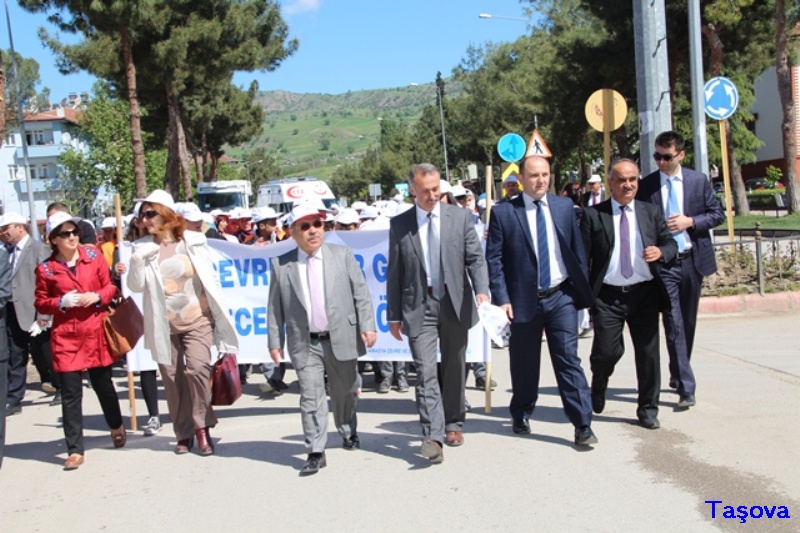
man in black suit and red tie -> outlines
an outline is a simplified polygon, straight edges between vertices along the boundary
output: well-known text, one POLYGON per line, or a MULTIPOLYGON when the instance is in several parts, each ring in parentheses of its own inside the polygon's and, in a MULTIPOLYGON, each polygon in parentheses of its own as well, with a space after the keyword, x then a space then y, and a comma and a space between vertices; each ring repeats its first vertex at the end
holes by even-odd
POLYGON ((666 131, 656 136, 654 157, 660 169, 644 178, 640 184, 637 198, 657 205, 663 210, 668 227, 678 246, 678 254, 673 261, 664 265, 661 275, 670 299, 670 310, 662 314, 670 360, 670 386, 677 389, 679 396, 678 407, 688 408, 696 404, 695 392, 696 382, 690 363, 695 333, 701 286, 703 277, 716 273, 715 255, 709 231, 724 221, 724 211, 715 196, 706 175, 680 165, 685 156, 685 140, 678 132, 666 131))
POLYGON ((589 279, 595 299, 595 305, 592 309, 594 336, 590 360, 592 372, 592 403, 595 414, 604 411, 606 388, 615 366, 624 353, 623 332, 624 324, 628 324, 634 348, 638 390, 637 416, 642 426, 653 430, 660 426, 657 416, 660 386, 658 310, 670 303, 659 274, 662 265, 673 260, 677 252, 677 246, 668 229, 660 209, 652 204, 634 200, 639 183, 639 169, 633 161, 624 159, 611 164, 609 175, 611 199, 586 209, 581 224, 581 229, 589 267, 589 279))

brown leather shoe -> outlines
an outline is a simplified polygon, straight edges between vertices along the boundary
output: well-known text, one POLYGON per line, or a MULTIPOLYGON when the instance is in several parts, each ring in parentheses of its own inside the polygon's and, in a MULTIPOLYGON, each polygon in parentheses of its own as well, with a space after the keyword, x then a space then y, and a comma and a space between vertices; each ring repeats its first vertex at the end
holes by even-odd
POLYGON ((84 456, 80 454, 74 453, 70 454, 64 465, 64 471, 76 470, 83 464, 84 460, 84 456))
POLYGON ((193 446, 193 438, 190 438, 178 440, 177 444, 174 450, 174 454, 185 454, 189 452, 193 446))
POLYGON ((448 446, 455 447, 461 446, 464 442, 463 432, 457 431, 447 431, 446 434, 446 441, 445 441, 448 446))
POLYGON ((214 453, 214 448, 210 436, 210 434, 207 428, 196 429, 195 435, 197 439, 198 446, 198 450, 199 454, 205 456, 210 455, 214 453))
POLYGON ((115 448, 121 448, 125 446, 126 442, 126 431, 124 425, 123 425, 118 428, 111 431, 111 435, 113 444, 115 448))

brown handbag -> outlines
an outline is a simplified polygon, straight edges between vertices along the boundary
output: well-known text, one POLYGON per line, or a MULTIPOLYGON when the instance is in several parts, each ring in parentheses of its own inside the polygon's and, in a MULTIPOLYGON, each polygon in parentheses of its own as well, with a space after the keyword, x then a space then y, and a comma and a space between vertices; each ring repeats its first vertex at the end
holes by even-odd
POLYGON ((106 316, 103 321, 103 325, 109 351, 113 359, 119 359, 132 350, 144 333, 143 315, 131 297, 122 298, 118 296, 109 306, 106 316))
POLYGON ((242 394, 241 384, 236 355, 232 353, 222 353, 213 366, 211 382, 212 392, 212 405, 217 406, 223 406, 232 405, 242 394))

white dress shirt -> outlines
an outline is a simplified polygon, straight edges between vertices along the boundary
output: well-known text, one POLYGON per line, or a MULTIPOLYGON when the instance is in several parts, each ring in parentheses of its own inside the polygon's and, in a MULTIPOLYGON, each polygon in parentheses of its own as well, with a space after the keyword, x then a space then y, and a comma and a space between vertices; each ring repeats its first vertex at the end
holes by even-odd
MULTIPOLYGON (((429 223, 428 212, 415 205, 418 228, 418 233, 423 251, 425 262, 427 285, 428 287, 432 286, 430 275, 430 258, 428 250, 428 225, 429 223)), ((439 241, 441 246, 441 214, 440 203, 438 202, 432 211, 433 215, 431 219, 435 233, 439 236, 439 241)), ((440 252, 440 258, 443 265, 444 262, 444 256, 440 252)), ((445 274, 442 271, 442 276, 445 274)))
MULTIPOLYGON (((551 213, 549 207, 547 195, 542 197, 540 205, 542 206, 546 227, 550 262, 550 271, 551 287, 539 287, 540 290, 546 290, 552 287, 555 287, 564 282, 568 276, 562 257, 559 242, 557 238, 551 213)), ((536 205, 533 198, 527 194, 523 193, 529 227, 535 251, 538 259, 539 254, 538 250, 536 218, 536 205)))
MULTIPOLYGON (((684 196, 683 179, 681 167, 678 167, 678 171, 676 175, 671 177, 666 175, 663 171, 659 171, 661 184, 662 204, 666 220, 668 220, 669 185, 666 183, 671 180, 671 185, 675 192, 680 210, 680 214, 684 214, 684 196)), ((692 247, 691 239, 685 231, 681 232, 684 236, 686 244, 683 252, 690 250, 692 247)))
MULTIPOLYGON (((314 333, 319 333, 314 325, 313 314, 308 281, 308 257, 310 256, 298 247, 298 271, 301 283, 310 331, 314 333)), ((317 275, 319 286, 324 288, 324 268, 323 251, 321 247, 314 254, 318 259, 315 271, 317 275)), ((324 292, 321 296, 324 305, 327 310, 324 292)))
POLYGON ((19 258, 22 251, 27 244, 30 239, 30 235, 25 234, 19 242, 14 246, 13 251, 9 253, 9 260, 12 265, 14 269, 12 273, 16 271, 19 258))
POLYGON ((621 204, 612 198, 611 202, 614 230, 614 246, 606 274, 603 280, 605 284, 616 286, 627 286, 653 279, 650 269, 643 256, 644 247, 639 228, 633 199, 626 207, 626 217, 628 221, 630 249, 626 251, 621 249, 620 227, 621 213, 621 204), (627 253, 631 255, 633 270, 633 274, 630 278, 626 278, 622 275, 620 258, 622 253, 627 253))

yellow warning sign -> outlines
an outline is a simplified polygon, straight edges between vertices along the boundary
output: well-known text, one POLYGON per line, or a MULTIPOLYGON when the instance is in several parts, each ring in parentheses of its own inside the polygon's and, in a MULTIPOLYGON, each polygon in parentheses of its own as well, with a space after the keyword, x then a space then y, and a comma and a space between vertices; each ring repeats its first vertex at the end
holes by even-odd
POLYGON ((508 165, 508 167, 501 173, 501 178, 504 179, 510 175, 512 174, 514 175, 518 175, 519 173, 519 168, 517 164, 516 163, 512 163, 508 165))
POLYGON ((538 129, 533 131, 525 156, 539 156, 547 158, 552 157, 552 154, 538 130, 538 129))

